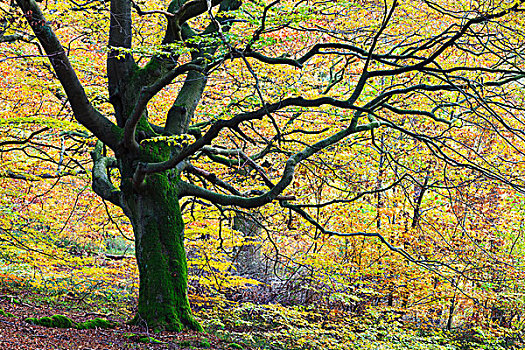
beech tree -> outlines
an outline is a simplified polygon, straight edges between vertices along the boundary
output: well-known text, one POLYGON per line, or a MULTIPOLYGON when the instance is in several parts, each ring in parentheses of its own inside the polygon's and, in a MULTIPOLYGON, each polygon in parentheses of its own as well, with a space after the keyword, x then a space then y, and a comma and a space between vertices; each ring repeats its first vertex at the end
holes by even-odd
MULTIPOLYGON (((184 227, 179 200, 191 197, 218 205, 254 209, 275 201, 326 235, 374 237, 412 262, 433 265, 429 260, 423 262, 390 243, 380 232, 344 232, 328 226, 312 215, 311 210, 349 203, 355 197, 343 187, 350 177, 335 161, 329 164, 321 155, 345 145, 344 152, 351 152, 355 138, 363 134, 380 144, 375 135, 389 131, 421 145, 406 151, 424 153, 455 168, 464 169, 523 190, 523 181, 512 163, 486 158, 463 138, 457 138, 462 129, 476 128, 501 139, 504 148, 522 152, 522 107, 518 101, 523 73, 523 34, 519 18, 523 1, 466 5, 459 2, 419 1, 401 3, 396 0, 379 4, 338 1, 333 2, 209 0, 171 0, 162 10, 150 3, 127 0, 111 0, 108 17, 107 90, 113 113, 105 114, 96 108, 78 77, 53 27, 35 0, 16 0, 63 88, 76 120, 99 140, 92 153, 92 187, 99 196, 121 208, 133 225, 140 280, 138 307, 134 322, 163 330, 202 329, 192 316, 187 294, 187 268, 184 244, 184 227), (300 164, 310 161, 323 171, 318 174, 339 192, 314 205, 291 194, 300 164), (133 26, 136 16, 162 16, 165 20, 155 51, 144 64, 140 44, 133 36, 142 30, 133 26), (147 106, 160 92, 176 85, 174 103, 159 117, 150 114, 147 106), (238 73, 239 68, 244 76, 229 86, 206 85, 212 79, 238 73), (214 100, 203 95, 222 88, 232 92, 230 101, 214 100), (403 19, 413 16, 421 21, 419 27, 403 27, 403 19)), ((104 6, 104 2, 71 3, 86 17, 95 6, 104 6)), ((378 183, 369 193, 381 193, 401 182, 401 174, 389 184, 378 183)), ((427 179, 419 183, 421 196, 429 186, 445 186, 427 179)), ((413 225, 417 225, 421 200, 415 205, 413 225)))

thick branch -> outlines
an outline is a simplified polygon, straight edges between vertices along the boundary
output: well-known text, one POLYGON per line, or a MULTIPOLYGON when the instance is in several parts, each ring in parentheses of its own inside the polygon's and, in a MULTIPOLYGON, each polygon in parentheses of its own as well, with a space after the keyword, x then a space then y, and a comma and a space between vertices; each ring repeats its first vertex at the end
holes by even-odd
POLYGON ((0 147, 4 146, 15 145, 20 145, 28 143, 37 135, 49 130, 51 128, 47 127, 42 128, 42 129, 32 132, 28 137, 23 140, 18 140, 4 141, 0 142, 0 147))
POLYGON ((94 192, 98 194, 102 198, 118 206, 122 206, 120 200, 121 193, 111 182, 108 176, 108 168, 116 164, 116 159, 109 157, 102 156, 102 150, 103 146, 102 142, 98 141, 94 150, 90 153, 93 160, 92 177, 92 185, 94 192))
POLYGON ((382 105, 382 106, 391 111, 397 114, 404 115, 419 115, 426 116, 438 122, 444 123, 450 125, 452 124, 453 120, 447 120, 439 117, 434 114, 434 113, 426 111, 418 110, 413 110, 401 109, 386 103, 382 105))
POLYGON ((348 199, 336 199, 325 202, 323 202, 316 204, 297 204, 296 206, 299 208, 321 208, 335 204, 348 203, 354 202, 363 197, 367 195, 373 194, 377 194, 385 192, 397 186, 409 176, 406 173, 397 180, 389 185, 385 187, 367 191, 363 191, 359 193, 353 197, 348 199))
MULTIPOLYGON (((184 23, 190 19, 198 16, 206 12, 208 9, 206 0, 190 0, 182 5, 177 12, 174 13, 174 17, 180 26, 184 23)), ((215 6, 225 1, 226 0, 212 0, 211 2, 212 6, 215 6)))
POLYGON ((203 148, 203 152, 210 154, 217 154, 231 156, 235 156, 239 157, 251 167, 259 173, 263 180, 266 186, 270 188, 274 188, 274 185, 268 177, 265 171, 250 157, 241 150, 239 149, 221 149, 207 146, 203 148))
POLYGON ((148 102, 161 90, 170 83, 178 76, 190 71, 201 71, 205 69, 193 62, 191 62, 175 68, 151 85, 142 89, 137 101, 131 114, 127 120, 125 125, 123 141, 124 146, 128 149, 131 149, 136 151, 139 149, 139 145, 135 140, 135 135, 136 127, 146 108, 148 102))
POLYGON ((276 0, 265 6, 265 7, 262 14, 260 27, 255 31, 252 38, 248 44, 246 46, 246 50, 244 51, 251 51, 251 47, 260 39, 260 35, 264 32, 266 24, 267 15, 269 10, 274 6, 280 2, 280 0, 276 0))
POLYGON ((207 171, 203 169, 198 168, 192 165, 188 165, 183 169, 190 173, 202 177, 213 184, 222 188, 233 194, 233 195, 242 196, 242 193, 240 192, 231 185, 222 180, 218 178, 216 174, 207 171))
POLYGON ((318 107, 324 105, 330 105, 335 107, 360 110, 360 108, 352 105, 345 101, 337 100, 329 97, 325 97, 309 100, 300 97, 289 98, 266 106, 255 111, 241 114, 227 120, 220 120, 214 123, 210 128, 207 133, 192 144, 185 148, 175 156, 164 162, 146 164, 138 170, 142 171, 146 174, 165 171, 174 167, 183 160, 199 151, 203 147, 211 143, 219 134, 225 128, 235 128, 243 122, 251 120, 261 119, 269 113, 273 112, 289 106, 308 107, 318 107))
POLYGON ((428 266, 432 266, 435 264, 433 262, 425 261, 421 261, 416 259, 408 253, 402 248, 394 246, 389 242, 379 233, 358 232, 346 233, 339 232, 328 230, 326 229, 313 218, 305 211, 298 206, 290 204, 286 201, 281 201, 280 204, 284 207, 292 210, 300 215, 307 221, 315 227, 321 232, 330 236, 347 237, 373 237, 377 238, 392 251, 397 253, 401 255, 410 261, 419 264, 424 265, 431 264, 428 266))
POLYGON ((95 109, 89 101, 87 96, 60 42, 44 17, 39 7, 34 0, 17 0, 17 3, 22 10, 29 24, 45 51, 67 95, 76 120, 93 133, 97 138, 101 140, 112 149, 116 150, 119 143, 119 130, 112 122, 95 109))
MULTIPOLYGON (((183 86, 179 92, 175 101, 169 111, 166 118, 165 131, 174 134, 179 134, 186 133, 194 113, 197 107, 207 82, 207 77, 204 71, 200 72, 195 70, 188 73, 183 86)), ((221 31, 228 31, 230 28, 229 24, 230 16, 222 16, 218 19, 214 18, 201 34, 205 35, 209 35, 221 31)), ((198 50, 192 51, 192 60, 209 60, 219 47, 219 43, 212 45, 206 45, 203 47, 197 45, 198 50)), ((218 11, 219 13, 238 9, 241 3, 239 0, 223 0, 220 4, 218 11)), ((190 1, 182 6, 177 13, 183 10, 183 8, 194 1, 190 1)), ((220 2, 211 2, 211 7, 220 2)), ((193 32, 190 36, 197 37, 193 32)), ((207 2, 203 1, 205 8, 207 2)), ((187 32, 192 32, 188 28, 187 32)), ((207 10, 211 11, 211 8, 207 10)))
POLYGON ((134 71, 135 67, 135 63, 131 53, 125 51, 131 49, 132 41, 132 33, 131 4, 131 0, 112 0, 110 7, 110 24, 108 45, 111 50, 108 52, 107 61, 108 88, 110 101, 115 110, 115 115, 119 126, 123 128, 128 112, 125 107, 133 98, 127 90, 134 87, 129 86, 130 78, 134 71))
POLYGON ((42 179, 56 179, 71 176, 77 176, 81 174, 85 174, 85 171, 73 172, 68 172, 56 173, 50 174, 52 173, 34 174, 26 174, 16 173, 12 171, 8 170, 5 174, 0 175, 0 177, 8 178, 27 181, 36 181, 42 179))
POLYGON ((33 39, 35 37, 28 36, 21 34, 13 34, 11 35, 0 35, 0 43, 10 43, 18 41, 22 41, 30 43, 33 39))
POLYGON ((360 126, 356 128, 347 128, 312 145, 306 147, 301 151, 294 154, 287 161, 283 173, 279 182, 268 191, 256 197, 248 198, 237 196, 219 194, 191 184, 181 181, 179 194, 181 197, 186 196, 193 196, 208 200, 213 203, 221 205, 233 205, 245 208, 253 208, 262 206, 274 200, 278 199, 279 195, 286 189, 293 179, 295 168, 299 163, 325 148, 338 142, 352 134, 370 130, 379 126, 378 122, 360 126))
MULTIPOLYGON (((172 14, 172 16, 168 16, 168 24, 165 37, 162 44, 165 44, 183 40, 183 27, 186 21, 192 18, 199 16, 207 11, 207 0, 172 0, 168 8, 168 13, 172 14)), ((212 6, 215 6, 226 0, 212 0, 212 6)))
POLYGON ((237 51, 237 50, 231 54, 232 58, 250 57, 267 64, 278 65, 289 65, 298 68, 302 68, 304 65, 297 60, 289 58, 283 57, 269 57, 257 52, 249 50, 250 51, 237 51))
POLYGON ((374 71, 369 73, 369 77, 392 76, 408 72, 422 69, 427 65, 433 62, 450 47, 451 47, 455 44, 457 40, 464 36, 472 25, 478 24, 502 17, 511 12, 518 11, 518 8, 525 0, 519 0, 511 8, 492 14, 487 14, 473 18, 467 21, 455 35, 454 35, 425 59, 413 65, 387 70, 374 71))
POLYGON ((169 18, 176 16, 172 13, 166 11, 158 10, 142 10, 141 8, 135 1, 131 0, 132 7, 136 10, 138 15, 140 16, 157 14, 161 14, 169 18))

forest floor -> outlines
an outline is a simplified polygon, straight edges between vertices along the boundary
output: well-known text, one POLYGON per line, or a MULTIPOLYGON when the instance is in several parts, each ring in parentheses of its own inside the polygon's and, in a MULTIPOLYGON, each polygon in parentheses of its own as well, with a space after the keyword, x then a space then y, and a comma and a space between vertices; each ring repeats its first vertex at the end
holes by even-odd
POLYGON ((475 329, 447 332, 440 329, 424 329, 408 326, 395 318, 395 313, 357 317, 355 315, 303 307, 286 307, 278 305, 260 305, 249 303, 225 303, 196 312, 207 333, 186 332, 163 332, 155 333, 146 329, 125 324, 132 312, 130 307, 124 312, 123 305, 113 306, 109 303, 89 305, 66 297, 53 298, 40 294, 34 294, 24 291, 2 290, 0 294, 0 325, 0 350, 34 349, 39 350, 72 349, 87 350, 140 349, 218 349, 245 350, 266 349, 270 350, 381 349, 436 349, 459 350, 490 349, 524 349, 523 332, 516 331, 475 329), (24 320, 29 317, 53 316, 58 314, 67 316, 77 323, 98 317, 116 322, 116 328, 86 330, 51 328, 30 324, 24 320))
MULTIPOLYGON (((195 333, 177 333, 163 332, 159 334, 149 334, 146 329, 125 324, 125 319, 89 311, 81 312, 73 307, 68 308, 55 305, 47 305, 41 302, 24 302, 9 300, 9 296, 3 296, 0 300, 0 307, 8 316, 0 315, 0 349, 31 349, 44 350, 67 349, 95 350, 132 349, 181 349, 181 344, 190 346, 195 342, 199 342, 203 337, 195 333), (79 330, 72 328, 65 329, 59 328, 51 328, 30 324, 24 321, 28 317, 38 317, 51 316, 56 314, 64 315, 77 322, 81 322, 98 317, 106 318, 117 323, 116 327, 112 329, 93 329, 79 330), (144 343, 138 342, 140 338, 148 337, 153 338, 152 342, 144 343)), ((209 342, 214 342, 214 337, 206 336, 209 342)))
POLYGON ((167 332, 153 333, 142 327, 128 325, 126 322, 129 318, 122 309, 116 309, 110 310, 111 306, 101 309, 99 305, 90 305, 74 300, 70 300, 66 297, 59 300, 40 294, 35 294, 25 291, 1 290, 0 295, 0 350, 20 350, 24 349, 39 350, 62 350, 77 349, 81 350, 166 349, 172 350, 179 349, 194 349, 198 348, 227 349, 232 343, 221 344, 222 340, 211 334, 186 331, 178 333, 174 332, 167 332), (117 325, 113 328, 105 329, 100 328, 94 329, 56 328, 40 326, 26 322, 27 317, 50 317, 54 315, 64 315, 78 323, 97 318, 102 318, 112 321, 117 325))

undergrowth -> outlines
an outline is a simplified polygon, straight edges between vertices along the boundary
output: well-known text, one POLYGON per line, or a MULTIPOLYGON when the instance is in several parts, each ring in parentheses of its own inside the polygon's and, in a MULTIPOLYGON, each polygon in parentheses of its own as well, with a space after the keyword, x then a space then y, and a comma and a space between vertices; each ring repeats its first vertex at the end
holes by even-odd
MULTIPOLYGON (((471 350, 484 349, 491 350, 520 349, 524 347, 525 330, 521 329, 507 329, 499 327, 485 328, 478 327, 448 331, 438 328, 422 328, 401 320, 395 310, 386 308, 379 312, 375 309, 366 310, 359 315, 314 305, 306 306, 284 306, 277 304, 260 304, 230 301, 223 298, 216 298, 212 306, 200 308, 196 315, 210 337, 214 339, 214 348, 220 349, 301 350, 321 350, 386 349, 471 350)), ((52 321, 59 318, 67 323, 53 326, 61 327, 83 329, 86 322, 77 324, 62 316, 56 315, 39 319, 28 319, 27 322, 51 326, 52 321)), ((57 304, 57 300, 42 295, 18 294, 25 302, 57 304)), ((190 348, 209 348, 211 343, 205 338, 200 337, 194 341, 187 341, 180 346, 190 348)), ((105 303, 87 305, 98 312, 105 303)), ((130 314, 130 310, 124 310, 121 304, 121 309, 113 311, 122 315, 130 314)), ((13 304, 20 303, 20 299, 12 300, 13 304)), ((66 301, 61 306, 67 306, 66 301)), ((102 327, 97 324, 95 328, 102 327)))
MULTIPOLYGON (((368 306, 358 313, 314 304, 306 306, 286 306, 278 304, 262 304, 232 301, 219 294, 214 297, 198 296, 190 292, 197 317, 208 333, 218 339, 221 349, 307 350, 398 349, 467 350, 486 349, 496 350, 525 348, 525 330, 523 326, 504 328, 500 326, 460 328, 448 331, 441 328, 423 327, 401 317, 401 313, 396 308, 368 306)), ((5 273, 0 281, 0 286, 4 294, 17 296, 10 299, 14 304, 29 300, 33 305, 44 304, 58 306, 68 309, 82 308, 99 312, 110 311, 112 315, 128 318, 135 312, 128 307, 136 303, 121 303, 122 299, 109 298, 105 295, 89 290, 79 297, 65 289, 62 293, 42 293, 42 289, 34 289, 25 279, 5 273)), ((193 342, 188 346, 207 349, 209 342, 201 339, 193 342)), ((83 324, 69 323, 65 326, 83 329, 83 324)), ((33 323, 38 323, 43 320, 32 319, 33 323)), ((44 319, 44 323, 53 319, 49 317, 44 319)), ((134 298, 130 293, 126 298, 134 298)))
POLYGON ((277 350, 395 349, 447 349, 452 350, 497 349, 523 349, 524 330, 512 330, 500 328, 485 329, 477 328, 448 331, 438 328, 418 328, 408 323, 391 319, 392 310, 385 310, 379 314, 366 312, 359 316, 349 313, 312 306, 306 307, 300 306, 286 307, 275 304, 259 305, 251 303, 220 304, 208 310, 200 310, 199 315, 206 330, 227 342, 239 344, 245 348, 277 350))

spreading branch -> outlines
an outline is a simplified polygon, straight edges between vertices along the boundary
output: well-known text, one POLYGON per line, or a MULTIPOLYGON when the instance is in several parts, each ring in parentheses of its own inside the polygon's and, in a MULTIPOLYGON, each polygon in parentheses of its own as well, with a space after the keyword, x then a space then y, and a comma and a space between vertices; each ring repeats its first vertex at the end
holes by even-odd
POLYGON ((77 121, 89 130, 100 140, 116 151, 120 140, 118 128, 108 119, 92 106, 88 98, 83 87, 78 78, 61 44, 47 20, 34 0, 16 0, 17 3, 47 55, 65 91, 74 114, 77 121))

